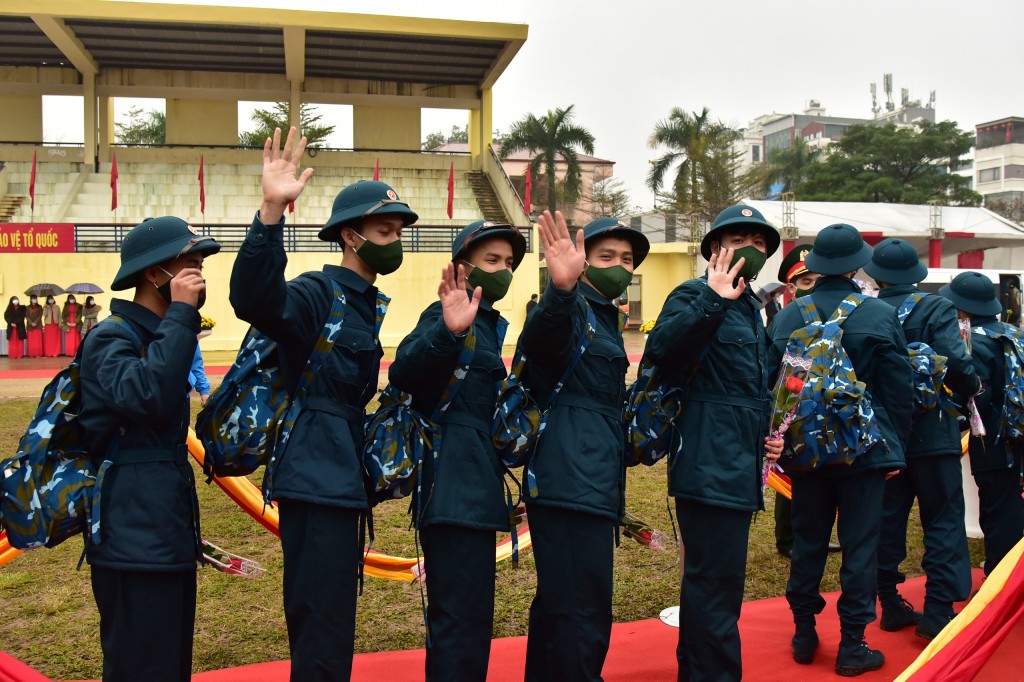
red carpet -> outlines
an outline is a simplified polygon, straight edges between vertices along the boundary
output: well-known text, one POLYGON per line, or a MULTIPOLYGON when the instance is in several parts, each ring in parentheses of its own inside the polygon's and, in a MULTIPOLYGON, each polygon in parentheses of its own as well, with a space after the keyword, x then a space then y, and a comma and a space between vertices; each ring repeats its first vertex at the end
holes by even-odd
MULTIPOLYGON (((835 682, 834 663, 839 637, 835 604, 839 593, 826 594, 827 607, 817 622, 821 645, 813 665, 801 666, 792 661, 789 642, 792 632, 792 622, 788 606, 783 597, 745 603, 740 625, 743 644, 744 678, 758 682, 813 682, 817 680, 835 682)), ((678 631, 656 619, 614 625, 610 650, 603 675, 606 682, 668 682, 676 679, 675 647, 678 631)), ((357 655, 354 662, 353 681, 384 680, 388 682, 420 682, 423 678, 424 655, 422 650, 357 655)), ((879 671, 859 676, 863 680, 894 680, 919 654, 927 642, 915 637, 911 628, 894 634, 882 632, 875 622, 867 630, 868 643, 886 653, 886 665, 879 671)), ((1024 645, 1024 624, 1024 620, 1017 625, 975 679, 1005 682, 1024 682, 1024 669, 1020 653, 1024 645)), ((523 679, 526 637, 494 640, 488 682, 517 682, 523 679)), ((196 674, 193 679, 199 682, 287 682, 289 669, 287 660, 196 674)), ((0 682, 41 682, 46 679, 0 652, 0 682)), ((913 603, 923 604, 924 578, 908 581, 901 593, 913 603)), ((975 589, 981 583, 981 571, 975 570, 975 589)))

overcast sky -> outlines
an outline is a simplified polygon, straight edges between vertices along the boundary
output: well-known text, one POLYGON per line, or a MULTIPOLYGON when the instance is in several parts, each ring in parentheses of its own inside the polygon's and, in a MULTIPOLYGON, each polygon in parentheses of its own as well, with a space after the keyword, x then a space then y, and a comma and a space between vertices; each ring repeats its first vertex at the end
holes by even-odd
MULTIPOLYGON (((290 0, 290 8, 529 24, 529 38, 494 87, 494 125, 503 131, 528 111, 540 115, 548 109, 576 104, 577 121, 596 136, 595 155, 615 161, 615 174, 626 182, 633 203, 649 207, 653 199, 644 182, 649 160, 660 154, 645 143, 655 123, 676 106, 693 111, 709 106, 713 116, 739 128, 760 114, 800 112, 811 98, 819 100, 830 115, 869 118, 871 114, 870 82, 877 82, 881 99, 883 73, 893 73, 894 97, 898 104, 900 88, 908 88, 912 99, 928 100, 930 90, 937 90, 937 120, 956 120, 962 128, 1011 115, 1024 115, 1024 59, 1019 28, 1024 24, 1024 1, 1015 0, 864 0, 765 2, 722 0, 634 0, 625 3, 602 0, 516 0, 510 3, 475 0, 380 0, 374 3, 339 0, 290 0)), ((44 110, 47 139, 81 140, 80 126, 58 116, 59 107, 49 103, 44 110)), ((466 112, 430 110, 423 114, 423 134, 466 123, 466 112)), ((351 146, 351 116, 332 110, 330 117, 348 132, 331 141, 338 146, 351 146)), ((213 0, 209 4, 281 8, 280 0, 213 0)))

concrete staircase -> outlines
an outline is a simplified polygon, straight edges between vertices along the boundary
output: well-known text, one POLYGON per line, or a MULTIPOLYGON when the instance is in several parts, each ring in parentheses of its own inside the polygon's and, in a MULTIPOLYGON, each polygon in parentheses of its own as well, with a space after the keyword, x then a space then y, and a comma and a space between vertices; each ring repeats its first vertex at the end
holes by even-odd
POLYGON ((485 173, 469 171, 465 174, 485 220, 506 224, 510 223, 489 179, 485 173))
POLYGON ((27 197, 15 194, 7 194, 0 197, 0 222, 9 222, 21 204, 25 201, 27 197))

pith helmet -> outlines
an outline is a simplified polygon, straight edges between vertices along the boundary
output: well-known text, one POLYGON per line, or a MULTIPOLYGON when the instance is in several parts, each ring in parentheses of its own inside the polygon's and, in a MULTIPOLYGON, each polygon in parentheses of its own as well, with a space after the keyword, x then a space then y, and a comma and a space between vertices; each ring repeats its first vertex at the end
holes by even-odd
POLYGON ((737 228, 741 227, 760 228, 766 238, 766 255, 770 258, 780 246, 781 240, 779 232, 765 220, 759 210, 749 206, 740 204, 729 207, 719 213, 707 234, 703 238, 701 244, 701 253, 706 260, 710 260, 712 254, 711 241, 720 241, 723 229, 729 227, 737 228))
POLYGON ((924 280, 928 273, 928 268, 920 261, 916 249, 909 243, 901 239, 891 238, 883 241, 874 247, 872 258, 864 267, 865 272, 876 281, 891 284, 915 284, 924 280))
POLYGON ((170 215, 146 220, 135 227, 121 240, 121 265, 111 286, 112 290, 124 290, 135 286, 136 276, 146 268, 172 260, 187 253, 200 252, 206 255, 212 255, 220 251, 220 246, 212 237, 199 235, 197 231, 182 219, 170 215))
POLYGON ((1002 306, 997 297, 994 284, 987 276, 976 272, 965 272, 956 276, 951 283, 940 288, 939 293, 951 301, 959 309, 971 315, 978 316, 990 316, 999 314, 1002 310, 1002 306))
POLYGON ((459 232, 452 244, 452 261, 466 257, 471 245, 492 238, 502 238, 510 243, 513 253, 513 270, 517 269, 526 254, 526 239, 513 225, 482 220, 469 224, 459 232))
POLYGON ((618 218, 612 217, 604 217, 590 222, 584 228, 585 243, 591 243, 602 237, 612 236, 625 239, 631 243, 633 251, 633 268, 639 267, 650 251, 650 244, 648 238, 641 232, 628 226, 618 218))
POLYGON ((871 260, 872 248, 865 242, 857 229, 850 225, 841 223, 831 225, 821 230, 816 237, 812 249, 805 259, 806 266, 810 271, 824 275, 844 275, 858 270, 871 260))
POLYGON ((341 190, 334 201, 331 216, 317 235, 320 240, 331 242, 338 241, 341 228, 347 224, 361 219, 369 215, 399 215, 405 227, 418 221, 418 215, 405 203, 401 201, 393 188, 383 182, 371 180, 360 180, 341 190))

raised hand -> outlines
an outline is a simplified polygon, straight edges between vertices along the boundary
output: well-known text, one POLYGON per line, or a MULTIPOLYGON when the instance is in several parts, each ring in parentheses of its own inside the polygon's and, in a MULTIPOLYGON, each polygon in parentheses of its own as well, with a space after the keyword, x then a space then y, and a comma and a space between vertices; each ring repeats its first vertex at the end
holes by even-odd
POLYGON ((560 211, 556 211, 553 218, 549 210, 538 217, 539 230, 550 279, 556 288, 565 291, 571 291, 575 289, 577 281, 584 271, 586 257, 584 243, 584 234, 582 229, 577 231, 574 242, 570 236, 568 226, 560 211))
POLYGON ((288 204, 298 198, 313 173, 312 167, 306 169, 296 178, 307 141, 304 136, 296 142, 296 130, 293 126, 289 131, 283 150, 280 148, 281 132, 280 128, 276 128, 272 139, 268 137, 264 145, 262 179, 263 201, 260 211, 260 219, 264 224, 271 225, 279 222, 288 204))
POLYGON ((724 299, 737 300, 746 288, 746 283, 743 278, 736 279, 745 259, 741 257, 736 263, 732 264, 734 250, 729 248, 721 248, 718 252, 712 255, 709 262, 708 275, 708 286, 724 299))
POLYGON ((171 300, 183 302, 196 308, 200 297, 206 288, 206 284, 201 271, 197 268, 183 268, 170 280, 171 300))
POLYGON ((463 333, 472 325, 477 313, 482 294, 482 287, 475 287, 472 298, 467 295, 465 269, 463 265, 458 265, 456 278, 456 266, 450 262, 442 271, 442 278, 438 290, 438 295, 442 305, 444 323, 449 331, 458 335, 463 333))

